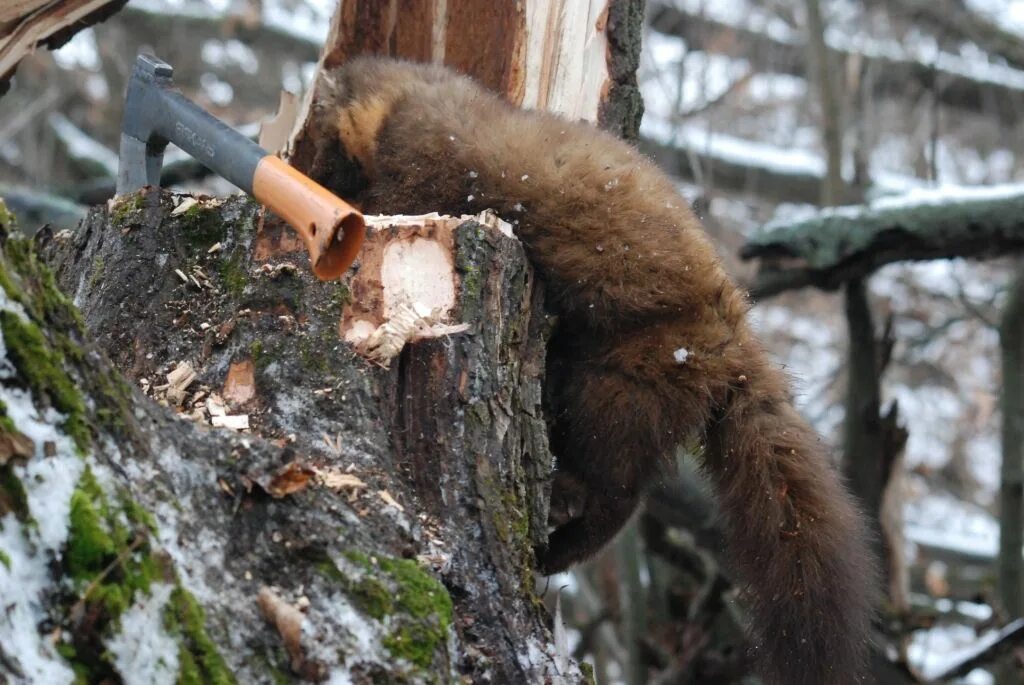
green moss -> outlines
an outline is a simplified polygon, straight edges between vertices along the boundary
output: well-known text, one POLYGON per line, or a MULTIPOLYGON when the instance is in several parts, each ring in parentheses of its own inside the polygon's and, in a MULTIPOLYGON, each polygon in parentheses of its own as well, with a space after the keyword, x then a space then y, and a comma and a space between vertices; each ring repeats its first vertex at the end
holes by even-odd
POLYGON ((333 305, 339 312, 352 302, 352 294, 348 284, 339 281, 336 288, 331 294, 331 300, 333 305))
POLYGON ((248 349, 250 357, 254 365, 258 367, 263 354, 263 346, 262 341, 257 339, 251 342, 248 349))
POLYGON ((596 685, 596 678, 593 667, 589 662, 581 661, 577 663, 584 678, 584 682, 590 685, 596 685))
POLYGON ((0 399, 0 432, 7 433, 14 433, 18 432, 16 426, 11 418, 7 415, 7 405, 0 399))
POLYGON ((392 619, 392 632, 381 641, 391 654, 425 669, 431 667, 437 651, 444 648, 453 616, 453 606, 450 596, 444 586, 414 561, 405 559, 382 558, 378 560, 379 569, 388 575, 397 586, 394 601, 394 613, 392 619))
POLYGON ((236 254, 222 260, 219 269, 219 275, 223 286, 228 293, 236 298, 241 297, 248 282, 249 278, 242 263, 242 257, 236 254))
POLYGON ((105 263, 102 257, 97 257, 93 262, 88 284, 90 288, 95 288, 98 283, 102 280, 105 269, 105 263))
POLYGON ((140 190, 130 195, 124 196, 114 205, 111 214, 115 224, 122 225, 129 222, 133 218, 133 214, 142 210, 145 205, 145 190, 140 190))
POLYGON ((18 224, 14 215, 7 207, 2 198, 0 198, 0 228, 9 232, 15 229, 18 224))
POLYGON ((343 555, 358 569, 357 578, 350 578, 329 560, 318 566, 322 574, 342 584, 353 603, 362 613, 379 621, 387 619, 388 632, 381 641, 392 655, 423 669, 431 669, 437 654, 445 649, 453 616, 453 605, 449 594, 443 585, 415 561, 381 556, 372 558, 359 550, 347 550, 343 555))
POLYGON ((55 647, 58 654, 71 665, 75 675, 73 685, 89 685, 90 683, 99 681, 99 678, 95 677, 91 668, 79 659, 78 652, 73 643, 69 642, 59 642, 55 647))
POLYGON ((23 320, 12 311, 0 312, 0 324, 8 354, 18 371, 19 376, 26 382, 36 396, 45 396, 60 411, 66 415, 62 427, 75 443, 80 452, 85 452, 91 442, 91 432, 85 419, 85 406, 83 398, 63 368, 63 356, 49 345, 40 330, 35 324, 23 320))
POLYGON ((0 563, 9 570, 11 567, 11 558, 4 550, 0 549, 0 563))
POLYGON ((344 555, 349 561, 366 570, 372 570, 374 567, 369 556, 358 550, 345 550, 344 555))
POLYGON ((378 620, 382 619, 394 611, 394 605, 390 590, 385 584, 372 577, 365 577, 353 585, 349 591, 350 596, 358 608, 364 613, 378 620))
POLYGON ((463 268, 461 272, 463 290, 475 299, 479 298, 482 284, 482 281, 479 268, 474 265, 466 264, 463 268))
POLYGON ((205 629, 205 616, 202 608, 191 594, 179 586, 173 591, 165 613, 165 625, 171 633, 179 637, 181 648, 179 654, 179 684, 198 685, 229 685, 237 681, 205 629))
POLYGON ((211 246, 225 238, 225 227, 219 211, 216 206, 205 205, 197 203, 188 208, 181 216, 180 222, 186 242, 196 252, 208 250, 211 246))
POLYGON ((65 576, 74 582, 68 600, 74 606, 82 606, 90 618, 88 624, 72 633, 73 643, 64 649, 67 657, 81 682, 100 682, 117 676, 104 646, 105 637, 116 628, 120 618, 138 596, 149 592, 154 582, 173 577, 164 560, 154 555, 149 547, 149 531, 154 525, 153 518, 136 503, 120 494, 115 499, 103 490, 92 471, 87 467, 83 472, 71 497, 69 520, 69 534, 62 557, 65 576))
POLYGON ((39 261, 30 239, 22 237, 11 236, 4 245, 3 250, 7 263, 0 268, 0 283, 9 297, 23 305, 34 320, 51 322, 57 329, 66 328, 82 335, 85 329, 81 315, 57 286, 52 272, 39 261))
POLYGON ((70 576, 76 580, 88 581, 103 570, 116 553, 116 546, 106 520, 109 516, 106 505, 106 498, 90 470, 86 469, 71 497, 70 518, 70 530, 64 558, 70 576))

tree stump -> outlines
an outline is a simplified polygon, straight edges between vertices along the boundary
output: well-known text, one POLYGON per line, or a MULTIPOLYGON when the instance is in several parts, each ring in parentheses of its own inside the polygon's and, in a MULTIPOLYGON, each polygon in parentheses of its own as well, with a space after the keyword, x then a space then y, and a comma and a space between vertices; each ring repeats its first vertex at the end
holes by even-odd
POLYGON ((5 325, 4 397, 12 423, 3 433, 23 446, 1 460, 0 602, 15 609, 0 631, 0 673, 18 681, 70 682, 75 674, 163 682, 191 676, 199 682, 270 682, 276 679, 342 682, 581 682, 580 670, 550 636, 545 611, 534 594, 533 547, 544 543, 551 465, 541 399, 547 321, 540 292, 519 243, 493 218, 398 217, 374 219, 361 264, 342 282, 317 282, 292 233, 245 198, 199 199, 149 191, 92 212, 76 233, 43 234, 36 240, 82 317, 61 297, 22 240, 8 240, 2 265, 6 295, 3 315, 38 329, 56 364, 51 376, 81 389, 70 414, 58 391, 32 381, 31 366, 5 325), (378 344, 399 311, 413 312, 405 344, 392 344, 390 360, 378 344), (23 592, 12 590, 11 578, 35 578, 23 592), (37 422, 56 437, 41 442, 37 422), (62 413, 39 413, 48 403, 62 413), (38 307, 12 305, 20 297, 38 307), (46 470, 59 464, 63 478, 46 470))

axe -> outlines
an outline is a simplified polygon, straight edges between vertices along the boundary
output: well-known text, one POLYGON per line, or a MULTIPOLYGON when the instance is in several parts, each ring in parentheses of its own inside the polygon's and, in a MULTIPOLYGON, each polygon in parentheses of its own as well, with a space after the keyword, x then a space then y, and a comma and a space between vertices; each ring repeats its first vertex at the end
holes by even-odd
POLYGON ((339 278, 355 259, 365 234, 365 226, 360 213, 326 189, 199 107, 174 88, 172 67, 151 55, 141 54, 137 59, 127 90, 120 143, 120 158, 117 188, 118 195, 134 192, 146 186, 159 186, 164 151, 168 142, 172 142, 210 169, 251 195, 286 221, 302 238, 308 251, 314 275, 323 280, 339 278))

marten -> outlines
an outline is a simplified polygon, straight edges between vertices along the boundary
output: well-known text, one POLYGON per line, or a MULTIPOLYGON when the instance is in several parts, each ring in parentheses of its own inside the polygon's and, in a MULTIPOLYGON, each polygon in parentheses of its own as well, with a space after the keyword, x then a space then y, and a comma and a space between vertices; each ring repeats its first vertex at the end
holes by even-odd
POLYGON ((876 583, 864 520, 831 464, 819 438, 791 405, 786 379, 770 360, 747 322, 748 298, 728 277, 707 235, 672 181, 630 145, 589 125, 518 108, 447 68, 376 58, 358 58, 321 74, 313 115, 327 135, 316 154, 318 167, 334 169, 322 180, 369 212, 475 214, 489 208, 511 224, 542 281, 559 323, 549 351, 554 413, 550 434, 557 461, 551 506, 553 529, 546 550, 539 550, 538 569, 551 575, 593 555, 622 528, 679 444, 695 439, 702 445, 702 466, 715 491, 724 520, 731 572, 750 596, 753 617, 752 642, 763 679, 773 685, 844 685, 863 681, 876 583), (359 173, 338 172, 347 164, 359 173))

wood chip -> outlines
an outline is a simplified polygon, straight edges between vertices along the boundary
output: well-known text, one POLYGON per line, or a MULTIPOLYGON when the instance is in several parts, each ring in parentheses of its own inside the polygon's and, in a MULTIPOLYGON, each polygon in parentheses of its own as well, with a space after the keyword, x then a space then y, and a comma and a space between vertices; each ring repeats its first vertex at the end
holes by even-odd
POLYGON ((198 204, 198 201, 192 197, 185 197, 182 201, 171 213, 171 216, 179 216, 198 204))
POLYGON ((302 626, 305 618, 301 611, 289 604, 268 587, 262 587, 258 593, 257 601, 264 618, 273 625, 280 635, 286 651, 291 659, 291 667, 300 672, 305 661, 305 655, 301 644, 302 626))
POLYGON ((186 361, 181 361, 166 377, 168 382, 167 393, 168 399, 176 405, 181 405, 186 396, 186 391, 188 387, 196 378, 196 373, 191 364, 186 361))
POLYGON ((349 489, 364 489, 367 487, 366 483, 356 476, 351 474, 338 472, 334 470, 318 470, 317 474, 323 484, 330 489, 338 491, 349 489))
POLYGON ((11 458, 29 458, 34 455, 35 445, 34 441, 18 431, 10 432, 5 431, 0 433, 0 466, 5 465, 11 458))
POLYGON ((211 417, 222 417, 228 414, 224 400, 217 393, 213 393, 206 399, 206 409, 211 417))
POLYGON ((377 494, 387 505, 392 506, 399 510, 400 512, 404 512, 404 507, 393 498, 390 493, 385 490, 378 490, 377 494))
POLYGON ((246 404, 256 397, 255 372, 255 367, 252 359, 245 359, 241 361, 231 363, 222 390, 222 397, 232 405, 239 406, 246 404))
POLYGON ((268 494, 275 498, 282 498, 288 495, 304 490, 309 484, 311 480, 316 473, 314 469, 297 461, 292 461, 274 473, 269 480, 260 484, 268 494))
POLYGON ((237 431, 248 430, 250 427, 248 414, 243 414, 239 415, 211 416, 211 426, 226 428, 237 431))

